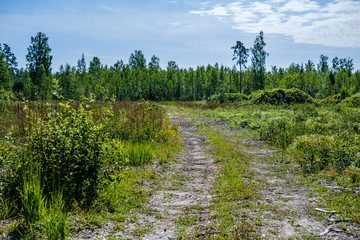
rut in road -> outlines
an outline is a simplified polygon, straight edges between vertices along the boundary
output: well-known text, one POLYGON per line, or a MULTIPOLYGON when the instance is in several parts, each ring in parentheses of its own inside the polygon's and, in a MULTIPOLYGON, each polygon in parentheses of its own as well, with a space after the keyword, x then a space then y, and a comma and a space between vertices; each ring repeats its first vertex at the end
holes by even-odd
POLYGON ((153 227, 153 231, 145 235, 142 239, 173 239, 182 234, 187 234, 191 235, 195 227, 201 230, 210 224, 209 217, 209 209, 211 197, 210 191, 216 170, 216 166, 210 153, 206 152, 205 138, 196 133, 197 128, 185 119, 181 119, 180 124, 180 129, 183 139, 184 149, 182 153, 178 154, 176 162, 171 162, 164 173, 167 176, 160 189, 151 197, 150 202, 147 208, 151 209, 157 213, 147 217, 146 222, 151 223, 153 227), (187 230, 182 227, 187 225, 187 230))

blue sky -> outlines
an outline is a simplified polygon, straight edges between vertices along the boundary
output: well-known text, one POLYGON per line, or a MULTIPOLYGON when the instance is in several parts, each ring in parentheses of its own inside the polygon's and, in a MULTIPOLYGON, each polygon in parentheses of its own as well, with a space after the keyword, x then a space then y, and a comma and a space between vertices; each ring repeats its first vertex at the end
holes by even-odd
POLYGON ((238 40, 242 41, 247 48, 251 47, 257 34, 263 29, 267 45, 265 49, 270 54, 266 63, 268 70, 270 66, 287 67, 293 62, 300 63, 309 60, 317 63, 321 54, 329 56, 329 64, 333 57, 352 58, 356 69, 360 69, 360 0, 350 0, 317 1, 313 0, 274 0, 242 1, 226 0, 221 1, 209 0, 159 0, 155 1, 137 0, 111 0, 107 1, 93 0, 0 0, 0 43, 7 43, 15 54, 19 63, 19 67, 25 67, 27 50, 30 43, 30 38, 40 31, 47 34, 53 57, 53 71, 58 71, 60 64, 68 63, 74 67, 83 52, 88 63, 95 56, 99 57, 102 63, 110 66, 120 59, 127 63, 130 54, 137 50, 142 50, 147 60, 154 54, 160 58, 161 67, 166 67, 168 61, 173 60, 182 68, 219 63, 231 67, 233 63, 231 46, 238 40))

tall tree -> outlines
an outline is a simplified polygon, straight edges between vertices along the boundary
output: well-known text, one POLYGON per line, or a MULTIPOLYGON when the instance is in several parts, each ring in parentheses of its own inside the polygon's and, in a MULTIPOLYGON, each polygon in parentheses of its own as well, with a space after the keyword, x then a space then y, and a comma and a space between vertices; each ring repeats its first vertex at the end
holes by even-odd
POLYGON ((95 56, 92 60, 89 65, 89 73, 95 75, 99 72, 102 67, 102 65, 99 58, 95 56))
POLYGON ((148 66, 150 70, 152 70, 159 69, 160 67, 160 59, 156 56, 154 54, 151 58, 151 61, 149 62, 149 66, 148 66))
POLYGON ((35 80, 38 75, 38 71, 40 70, 40 66, 43 65, 45 72, 45 73, 48 77, 51 73, 52 56, 50 55, 51 49, 48 44, 48 38, 45 33, 39 32, 35 37, 31 37, 31 45, 27 48, 28 52, 27 56, 26 54, 26 59, 28 62, 27 66, 29 70, 30 77, 35 84, 39 86, 39 81, 35 80))
POLYGON ((307 72, 311 72, 315 67, 314 63, 310 60, 308 60, 305 64, 305 71, 307 72))
POLYGON ((240 92, 242 92, 242 67, 246 68, 246 65, 249 54, 249 49, 245 48, 244 44, 240 41, 237 41, 235 46, 234 46, 230 48, 234 50, 233 55, 233 59, 231 60, 237 60, 235 64, 239 65, 240 71, 239 73, 240 77, 240 92))
POLYGON ((1 44, 0 45, 0 52, 2 52, 7 60, 9 66, 12 70, 12 71, 14 75, 17 71, 17 68, 18 64, 15 56, 13 52, 12 54, 10 47, 5 42, 2 49, 1 44))
POLYGON ((146 60, 144 56, 144 55, 141 50, 135 50, 135 52, 130 55, 129 62, 129 66, 133 69, 139 67, 141 69, 146 68, 146 60))
MULTIPOLYGON (((12 81, 13 76, 12 71, 5 56, 1 51, 0 54, 0 90, 9 91, 11 87, 12 81)), ((1 99, 1 95, 0 97, 1 99)))
POLYGON ((264 89, 265 76, 266 68, 266 58, 268 54, 265 50, 266 43, 264 41, 264 35, 262 31, 261 30, 259 34, 255 39, 253 48, 251 48, 252 56, 251 60, 252 62, 252 68, 254 80, 254 90, 264 89))
POLYGON ((86 71, 86 63, 84 55, 84 53, 82 53, 82 55, 80 59, 78 60, 77 65, 77 70, 82 76, 86 71))
POLYGON ((320 59, 318 66, 318 70, 319 72, 323 72, 323 73, 327 72, 327 71, 329 67, 328 66, 328 62, 327 64, 328 57, 323 55, 322 55, 321 54, 320 59))

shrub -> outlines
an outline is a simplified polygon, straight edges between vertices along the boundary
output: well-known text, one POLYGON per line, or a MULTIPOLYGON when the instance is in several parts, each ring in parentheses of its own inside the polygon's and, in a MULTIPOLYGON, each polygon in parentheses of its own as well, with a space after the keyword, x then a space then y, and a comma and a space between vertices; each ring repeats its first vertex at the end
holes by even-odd
POLYGON ((358 153, 360 149, 358 142, 359 140, 355 138, 355 139, 348 140, 344 139, 340 136, 332 137, 334 136, 314 135, 308 136, 303 136, 296 139, 294 144, 295 154, 297 160, 304 171, 310 173, 315 173, 330 167, 334 167, 340 173, 344 170, 351 165, 356 165, 358 161, 358 153))
POLYGON ((345 98, 349 97, 349 95, 344 93, 338 93, 340 94, 333 95, 319 101, 319 104, 329 104, 334 105, 342 102, 345 98))
POLYGON ((312 97, 306 93, 298 89, 292 88, 294 89, 278 89, 264 90, 260 90, 255 92, 250 95, 250 99, 251 103, 258 104, 282 104, 287 103, 285 104, 302 103, 312 103, 313 101, 312 97))
POLYGON ((93 120, 92 111, 85 111, 81 106, 76 110, 67 105, 62 106, 67 109, 64 113, 58 112, 50 111, 47 120, 39 120, 33 133, 29 135, 27 142, 29 143, 27 150, 32 159, 40 165, 42 182, 45 193, 55 192, 62 187, 64 195, 76 200, 82 205, 88 207, 95 198, 98 181, 98 175, 102 162, 102 143, 105 136, 102 130, 102 124, 96 125, 93 120))
POLYGON ((347 105, 351 106, 352 107, 360 107, 360 93, 356 93, 358 94, 355 94, 343 100, 343 102, 347 105))
POLYGON ((215 103, 228 103, 239 102, 248 100, 248 96, 244 94, 238 93, 221 93, 220 94, 212 95, 208 101, 208 102, 215 103))
POLYGON ((278 118, 272 118, 261 125, 259 129, 260 139, 269 141, 272 144, 283 149, 284 149, 289 145, 290 145, 294 137, 292 132, 293 126, 292 121, 289 119, 284 117, 280 117, 278 118))
POLYGON ((29 122, 26 135, 24 139, 25 144, 17 148, 13 147, 14 152, 12 161, 6 161, 5 167, 5 174, 0 175, 1 181, 2 193, 5 198, 10 197, 15 199, 19 199, 19 195, 17 189, 23 189, 22 180, 35 165, 38 169, 41 183, 45 195, 55 192, 59 189, 62 189, 68 203, 75 200, 85 207, 89 206, 96 196, 97 188, 99 180, 99 173, 102 163, 102 148, 103 140, 106 135, 102 130, 102 124, 95 124, 92 111, 85 111, 81 106, 76 110, 68 105, 61 104, 62 111, 54 111, 50 106, 46 116, 42 118, 31 118, 34 114, 28 108, 29 122))

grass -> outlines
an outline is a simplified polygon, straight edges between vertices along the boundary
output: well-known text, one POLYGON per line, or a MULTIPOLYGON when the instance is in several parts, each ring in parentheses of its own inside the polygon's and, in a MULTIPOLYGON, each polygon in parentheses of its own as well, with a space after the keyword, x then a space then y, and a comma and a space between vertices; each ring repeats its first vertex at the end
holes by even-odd
MULTIPOLYGON (((351 127, 360 118, 353 117, 356 113, 351 113, 352 109, 340 110, 329 106, 315 107, 310 105, 296 106, 289 105, 285 106, 256 106, 238 105, 235 109, 234 105, 221 105, 207 107, 202 104, 193 103, 189 104, 178 103, 171 107, 177 109, 177 114, 187 112, 204 118, 208 121, 217 120, 225 120, 230 122, 230 127, 236 127, 230 131, 223 127, 215 127, 199 123, 203 130, 201 134, 207 135, 213 154, 217 157, 215 161, 220 167, 219 174, 214 183, 214 203, 210 209, 216 213, 211 217, 212 227, 220 231, 214 235, 226 239, 231 239, 236 235, 235 226, 244 226, 240 232, 244 234, 254 234, 254 238, 259 237, 257 226, 265 225, 260 218, 256 219, 252 212, 270 212, 265 218, 281 221, 292 219, 298 213, 280 209, 281 205, 274 205, 271 199, 264 199, 256 193, 267 186, 267 182, 257 178, 249 169, 253 161, 252 156, 258 145, 251 149, 251 144, 261 139, 259 132, 265 126, 269 129, 265 141, 281 151, 274 153, 274 157, 262 157, 262 161, 257 158, 256 162, 266 161, 275 166, 265 170, 272 172, 268 177, 281 177, 285 176, 292 180, 286 184, 272 184, 277 187, 296 188, 294 187, 308 188, 310 192, 316 187, 326 184, 340 186, 340 190, 345 188, 349 191, 333 191, 328 188, 319 189, 315 197, 317 202, 322 200, 320 207, 332 210, 337 210, 340 215, 336 218, 340 221, 347 219, 359 224, 359 208, 358 201, 359 197, 356 191, 359 187, 358 168, 340 168, 331 166, 318 173, 304 173, 297 163, 293 143, 297 140, 297 136, 316 133, 328 135, 334 134, 338 131, 347 131, 350 137, 345 138, 341 136, 336 138, 340 141, 352 141, 358 137, 357 132, 351 127), (271 130, 271 119, 283 118, 285 124, 289 124, 287 135, 282 136, 282 131, 278 132, 271 130), (260 205, 250 203, 261 201, 260 205), (241 127, 242 131, 236 131, 237 127, 241 127), (242 150, 240 145, 247 148, 242 150), (248 141, 249 146, 243 144, 248 141), (297 124, 294 128, 292 124, 297 124), (269 141, 270 137, 274 141, 269 141)), ((297 237, 292 239, 315 239, 314 234, 303 235, 303 227, 296 224, 297 237)), ((276 200, 287 205, 292 199, 286 196, 279 195, 276 200)), ((304 210, 315 217, 320 214, 313 211, 311 207, 304 210)), ((355 140, 351 146, 357 147, 355 140)), ((347 163, 342 160, 341 164, 347 163)), ((197 123, 197 119, 192 122, 197 123)))
POLYGON ((256 220, 247 215, 246 207, 256 195, 255 188, 257 187, 253 183, 244 181, 244 176, 248 174, 248 165, 251 160, 250 156, 244 152, 242 148, 233 141, 235 140, 221 134, 222 132, 203 126, 203 133, 207 135, 209 143, 212 147, 212 153, 221 166, 217 177, 214 183, 214 197, 211 209, 214 213, 212 217, 217 224, 213 227, 220 232, 216 235, 220 238, 229 239, 257 239, 261 237, 256 232, 256 220))
MULTIPOLYGON (((27 238, 38 238, 43 235, 48 239, 63 239, 85 229, 101 226, 110 221, 118 222, 120 229, 124 222, 137 222, 136 213, 143 211, 142 207, 148 203, 149 197, 157 187, 156 183, 161 180, 161 173, 163 165, 171 163, 174 153, 180 150, 181 146, 177 130, 160 106, 146 102, 98 102, 90 100, 79 102, 60 102, 56 101, 38 102, 6 102, 0 109, 1 142, 0 153, 0 168, 4 174, 0 175, 1 192, 0 211, 1 218, 15 222, 11 227, 1 230, 15 236, 20 234, 27 238), (37 178, 23 178, 27 167, 31 168, 40 165, 37 178), (13 216, 20 216, 23 220, 17 222, 13 216)), ((133 234, 140 235, 146 230, 140 228, 133 234)))
POLYGON ((359 108, 353 108, 328 105, 316 106, 310 104, 277 106, 263 105, 239 105, 235 107, 231 105, 205 108, 202 104, 201 108, 193 104, 191 112, 206 117, 229 121, 231 127, 244 127, 262 139, 280 150, 281 156, 278 161, 282 166, 284 171, 288 170, 296 173, 296 170, 301 175, 314 173, 315 182, 296 183, 311 186, 311 184, 319 185, 318 179, 324 178, 332 185, 337 185, 350 191, 339 191, 334 194, 327 190, 321 195, 327 206, 338 210, 340 214, 359 224, 360 212, 355 210, 360 208, 357 202, 351 200, 359 197, 355 190, 360 187, 360 172, 356 153, 360 150, 358 125, 359 120, 359 108), (290 170, 294 164, 300 163, 301 169, 290 170))

